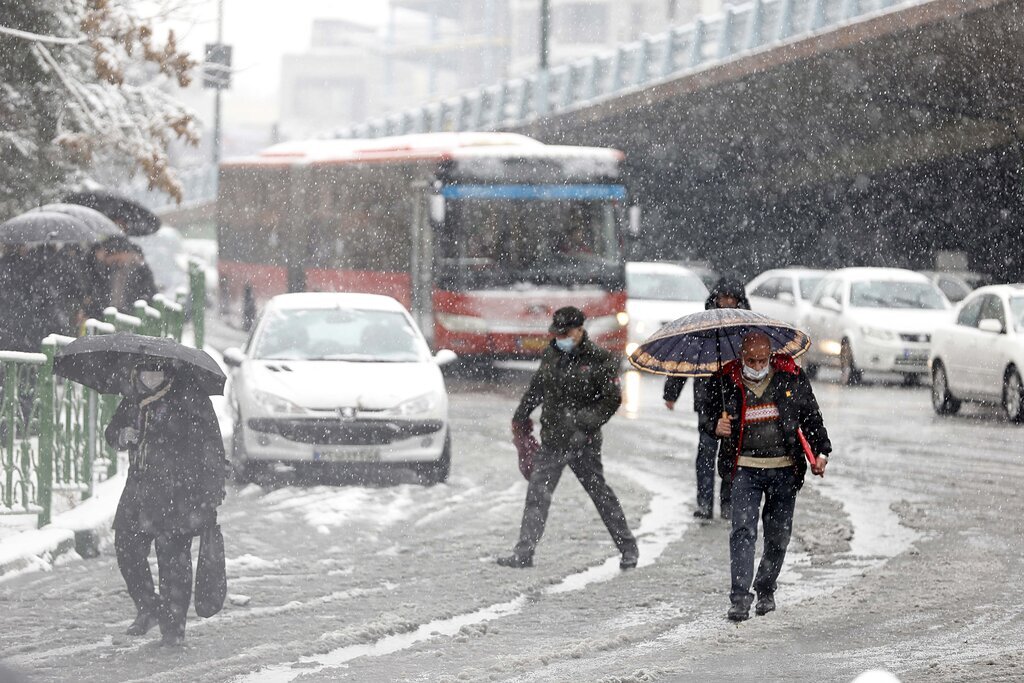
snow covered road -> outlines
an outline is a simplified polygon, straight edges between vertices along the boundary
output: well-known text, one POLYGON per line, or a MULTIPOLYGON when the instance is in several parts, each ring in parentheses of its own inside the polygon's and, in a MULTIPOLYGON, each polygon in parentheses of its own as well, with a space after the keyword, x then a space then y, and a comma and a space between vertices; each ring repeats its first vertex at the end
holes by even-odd
POLYGON ((1022 479, 1020 431, 981 408, 955 419, 934 417, 925 390, 883 385, 849 389, 823 380, 816 385, 837 454, 826 479, 809 481, 798 501, 794 538, 778 592, 779 612, 737 625, 725 621, 728 585, 727 525, 722 519, 700 524, 693 519, 695 422, 687 397, 672 414, 662 407, 657 378, 627 376, 628 401, 606 431, 605 468, 641 544, 640 567, 621 573, 614 547, 584 492, 570 475, 556 492, 549 526, 532 570, 501 569, 492 557, 509 550, 516 537, 525 489, 508 436, 508 419, 527 374, 506 369, 489 381, 452 380, 455 450, 452 480, 425 488, 402 478, 327 486, 280 479, 232 489, 221 515, 228 551, 229 592, 237 599, 211 620, 190 617, 186 646, 178 652, 160 648, 154 639, 123 636, 133 613, 110 549, 95 560, 64 563, 51 573, 25 575, 0 584, 5 627, 0 632, 0 659, 39 680, 128 681, 537 680, 850 680, 867 668, 885 667, 907 680, 1011 680, 1024 672, 1018 644, 1024 632, 1020 608, 1022 506, 1016 491, 1022 479))

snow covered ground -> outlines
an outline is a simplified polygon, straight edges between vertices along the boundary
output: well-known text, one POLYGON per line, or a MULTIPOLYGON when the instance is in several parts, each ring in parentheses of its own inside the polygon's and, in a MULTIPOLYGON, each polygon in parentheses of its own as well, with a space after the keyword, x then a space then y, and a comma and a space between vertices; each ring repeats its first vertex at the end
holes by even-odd
POLYGON ((852 680, 867 669, 888 669, 907 681, 1017 680, 1022 677, 1021 556, 1022 506, 1016 493, 1022 474, 1019 430, 985 409, 969 409, 963 418, 937 418, 931 413, 926 390, 883 385, 849 389, 823 380, 816 385, 837 450, 826 479, 809 481, 799 497, 793 543, 777 597, 779 611, 738 625, 728 622, 728 526, 722 519, 700 524, 693 520, 695 423, 687 398, 672 414, 661 406, 659 380, 630 375, 628 403, 606 430, 605 467, 641 543, 640 567, 621 573, 613 545, 580 486, 567 474, 556 493, 550 523, 532 570, 503 569, 492 562, 515 541, 525 489, 508 436, 508 421, 527 374, 509 369, 490 381, 451 381, 455 443, 453 477, 447 484, 424 488, 401 476, 326 485, 281 478, 232 489, 221 515, 228 551, 229 605, 211 620, 191 617, 184 649, 160 649, 155 635, 133 639, 122 634, 134 615, 109 547, 99 559, 65 561, 48 573, 28 573, 0 582, 5 628, 0 631, 0 659, 40 681, 276 681, 391 680, 453 681, 852 680))

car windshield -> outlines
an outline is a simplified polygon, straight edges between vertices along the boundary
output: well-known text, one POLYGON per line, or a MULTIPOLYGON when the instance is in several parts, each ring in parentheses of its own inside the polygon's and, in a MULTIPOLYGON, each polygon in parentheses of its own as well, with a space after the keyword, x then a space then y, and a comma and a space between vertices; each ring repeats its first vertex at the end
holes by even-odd
POLYGON ((1010 297, 1009 302, 1011 315, 1015 330, 1019 332, 1024 332, 1024 297, 1010 297))
POLYGON ((626 276, 627 296, 634 299, 684 301, 703 301, 708 295, 708 291, 698 276, 685 273, 641 273, 631 272, 627 269, 626 276))
POLYGON ((255 344, 254 358, 272 360, 340 360, 356 362, 418 362, 424 360, 426 353, 425 343, 402 312, 339 308, 317 309, 272 309, 268 311, 255 344))
POLYGON ((812 295, 820 282, 821 282, 824 276, 804 276, 798 278, 799 286, 801 297, 806 300, 811 299, 812 295))
POLYGON ((888 280, 872 280, 851 283, 850 302, 851 307, 872 308, 917 309, 938 310, 947 307, 940 291, 931 283, 888 280))

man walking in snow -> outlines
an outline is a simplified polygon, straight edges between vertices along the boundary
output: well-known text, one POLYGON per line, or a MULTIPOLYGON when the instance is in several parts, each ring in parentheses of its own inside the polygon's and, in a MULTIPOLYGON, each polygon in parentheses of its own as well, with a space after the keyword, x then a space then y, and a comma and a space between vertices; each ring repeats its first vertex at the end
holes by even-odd
POLYGON ((638 546, 627 525, 622 508, 615 494, 605 481, 601 459, 601 428, 617 410, 621 402, 617 359, 610 353, 596 346, 588 337, 584 327, 585 315, 577 308, 569 306, 556 310, 549 330, 553 338, 514 415, 513 430, 532 429, 531 413, 541 405, 541 447, 533 459, 519 539, 511 555, 498 558, 497 564, 507 567, 522 568, 532 566, 535 549, 544 531, 553 493, 566 466, 571 469, 593 501, 621 556, 620 567, 626 569, 635 567, 638 560, 638 546))
POLYGON ((731 583, 729 620, 746 621, 754 597, 750 591, 752 584, 757 596, 755 614, 763 615, 774 610, 776 585, 790 539, 796 496, 802 485, 807 466, 798 431, 802 432, 817 456, 814 473, 823 476, 831 446, 810 382, 790 356, 772 353, 769 337, 755 331, 743 339, 739 359, 729 362, 714 377, 707 395, 707 408, 722 417, 703 426, 723 442, 719 458, 725 459, 733 471, 730 547, 731 583), (755 578, 754 561, 759 516, 763 519, 764 549, 755 578))
MULTIPOLYGON (((696 460, 697 506, 693 514, 697 519, 712 519, 713 513, 716 455, 718 451, 718 441, 712 430, 699 429, 699 439, 696 460)), ((713 287, 705 303, 705 310, 728 308, 750 309, 744 288, 738 281, 723 276, 713 287)), ((695 378, 694 383, 694 411, 698 413, 698 426, 713 423, 718 414, 707 410, 706 401, 708 378, 695 378)), ((667 377, 664 387, 663 399, 667 408, 672 411, 686 383, 687 377, 667 377)), ((720 494, 720 509, 722 519, 730 519, 731 483, 731 470, 718 473, 721 477, 720 494)))

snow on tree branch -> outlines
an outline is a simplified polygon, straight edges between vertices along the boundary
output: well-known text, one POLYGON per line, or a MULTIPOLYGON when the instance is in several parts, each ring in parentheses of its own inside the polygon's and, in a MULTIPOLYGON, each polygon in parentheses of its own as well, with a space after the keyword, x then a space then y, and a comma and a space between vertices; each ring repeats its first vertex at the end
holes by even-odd
POLYGON ((29 3, 18 0, 0 0, 0 12, 5 24, 0 29, 0 181, 0 194, 9 197, 7 209, 19 204, 33 205, 37 198, 58 192, 99 164, 126 164, 145 175, 151 188, 159 189, 181 202, 181 187, 169 165, 168 148, 175 139, 195 145, 200 137, 194 114, 168 94, 172 87, 189 85, 196 62, 178 46, 173 31, 159 37, 150 22, 139 17, 130 0, 51 0, 29 3))

